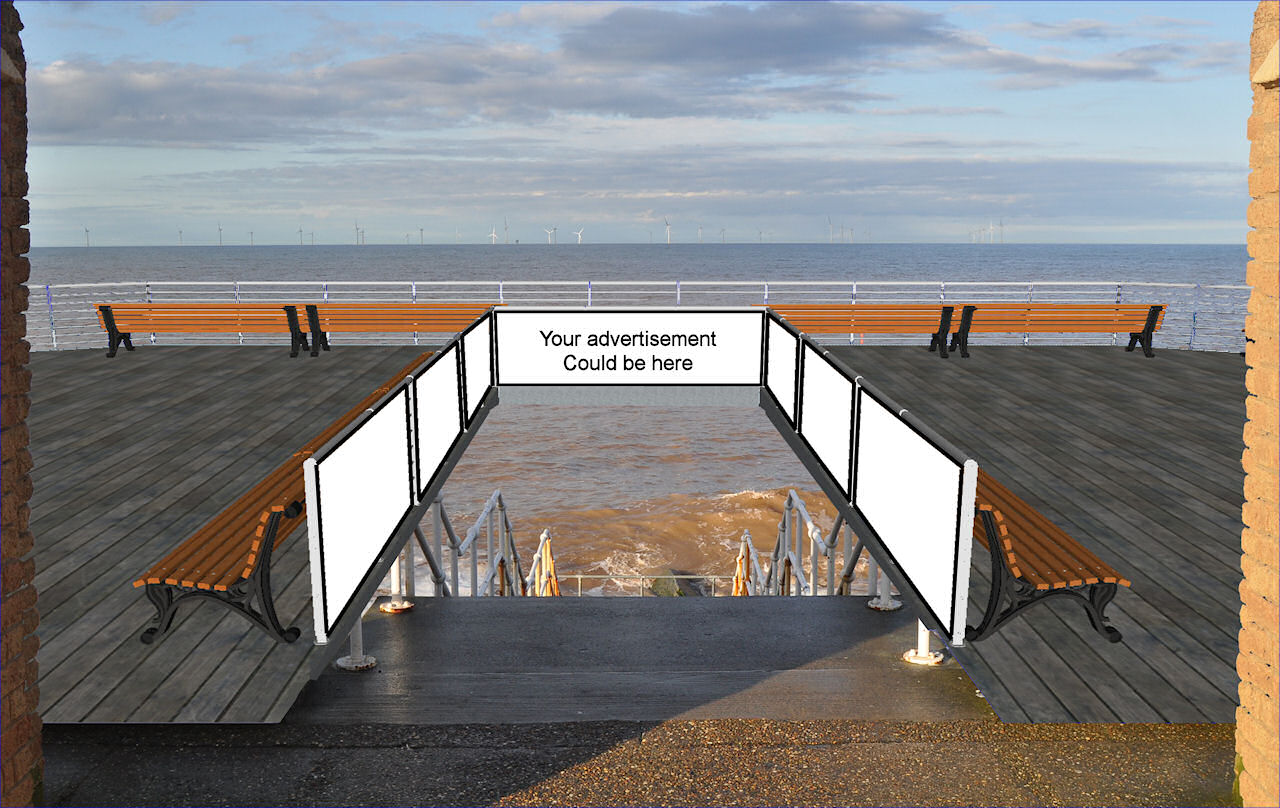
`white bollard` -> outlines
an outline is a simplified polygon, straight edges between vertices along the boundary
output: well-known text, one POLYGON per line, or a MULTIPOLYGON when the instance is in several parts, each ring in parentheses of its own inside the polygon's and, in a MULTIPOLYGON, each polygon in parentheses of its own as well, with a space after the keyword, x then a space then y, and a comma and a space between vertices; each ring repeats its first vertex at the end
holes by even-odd
POLYGON ((376 667, 377 662, 375 658, 364 654, 362 631, 362 620, 357 620, 352 629, 349 636, 350 643, 348 656, 338 658, 334 663, 337 668, 346 671, 355 671, 368 670, 376 667))
POLYGON ((894 611, 901 608, 901 602, 892 598, 890 593, 891 589, 888 577, 881 569, 878 575, 877 595, 866 603, 868 607, 879 611, 894 611))
POLYGON ((413 571, 412 566, 412 540, 407 544, 392 566, 391 599, 379 605, 379 611, 391 614, 402 613, 412 609, 414 605, 411 599, 406 596, 406 589, 411 596, 413 571), (408 566, 407 575, 405 570, 408 566))
POLYGON ((930 634, 923 622, 918 621, 917 647, 904 652, 903 659, 913 664, 924 665, 941 665, 945 660, 945 655, 940 652, 932 652, 929 647, 930 641, 930 634))

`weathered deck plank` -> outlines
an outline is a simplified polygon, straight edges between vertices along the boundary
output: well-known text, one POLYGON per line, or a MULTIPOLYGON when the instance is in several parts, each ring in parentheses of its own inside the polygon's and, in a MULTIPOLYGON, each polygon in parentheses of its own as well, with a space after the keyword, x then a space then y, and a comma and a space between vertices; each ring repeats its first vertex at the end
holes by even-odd
MULTIPOLYGON (((1007 720, 1093 720, 1109 711, 1119 720, 1144 720, 1153 711, 1166 721, 1233 721, 1235 698, 1242 473, 1238 462, 1243 424, 1243 360, 1234 355, 1162 351, 1152 360, 1109 348, 983 348, 967 360, 955 356, 945 362, 923 350, 838 348, 833 353, 976 459, 988 471, 1134 582, 1131 590, 1122 588, 1111 610, 1126 642, 1113 648, 1092 631, 1080 607, 1064 604, 1038 607, 1007 626, 997 637, 967 647, 959 656, 982 661, 1010 692, 989 694, 993 707, 1007 720), (1067 712, 1065 719, 1027 676, 1067 661, 1080 678, 1055 674, 1044 681, 1067 712), (1075 691, 1081 681, 1090 694, 1075 691)), ((987 551, 975 545, 970 620, 981 612, 989 582, 987 551)))
MULTIPOLYGON (((38 538, 35 555, 40 604, 42 714, 46 721, 146 721, 201 720, 226 711, 244 696, 243 681, 261 668, 287 672, 286 676, 258 678, 266 688, 235 713, 239 721, 260 722, 279 700, 292 701, 302 683, 293 674, 307 667, 310 642, 281 646, 215 604, 194 603, 181 609, 171 634, 149 647, 137 640, 155 610, 131 581, 353 404, 423 351, 414 347, 349 349, 316 359, 292 360, 280 349, 139 348, 123 362, 104 359, 100 351, 37 353, 33 358, 32 452, 35 463, 32 526, 38 538)), ((282 546, 273 566, 275 589, 283 618, 308 628, 310 593, 304 527, 282 546)))
MULTIPOLYGON (((968 646, 959 655, 998 714, 1011 721, 1234 721, 1238 601, 1244 365, 1238 356, 1163 350, 1152 360, 1116 348, 976 347, 971 358, 942 360, 920 347, 836 348, 835 355, 906 406, 1135 583, 1117 597, 1111 612, 1126 641, 1113 647, 1092 631, 1080 607, 1067 603, 1036 608, 988 640, 968 646)), ((282 647, 212 603, 184 609, 172 634, 150 648, 137 641, 154 609, 129 582, 347 408, 424 349, 345 347, 321 358, 290 360, 284 348, 145 348, 110 361, 99 351, 34 353, 31 428, 35 491, 31 514, 41 612, 41 708, 46 721, 279 721, 308 677, 309 579, 302 531, 283 546, 274 570, 281 617, 305 628, 302 641, 282 647)), ((975 545, 970 615, 980 612, 989 585, 986 552, 975 545)))

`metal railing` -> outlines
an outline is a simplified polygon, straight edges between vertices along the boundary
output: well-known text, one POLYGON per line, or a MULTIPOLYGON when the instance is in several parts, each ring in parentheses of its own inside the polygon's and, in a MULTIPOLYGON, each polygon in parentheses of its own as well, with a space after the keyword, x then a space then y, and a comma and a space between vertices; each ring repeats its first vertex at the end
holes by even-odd
MULTIPOLYGON (((752 593, 780 596, 792 595, 847 594, 856 564, 852 531, 846 524, 842 515, 838 515, 831 529, 826 535, 810 515, 804 501, 792 488, 787 494, 774 548, 769 556, 769 567, 759 591, 752 593), (808 574, 804 573, 806 549, 808 553, 808 574), (835 571, 842 567, 840 575, 835 571)), ((861 542, 856 545, 860 556, 861 542)), ((743 540, 749 543, 749 534, 743 540)), ((749 552, 754 556, 753 546, 749 552)))
MULTIPOLYGON (((405 281, 352 281, 126 282, 46 285, 33 295, 27 319, 27 338, 34 350, 106 347, 105 335, 98 321, 95 304, 119 302, 272 302, 299 304, 322 302, 486 302, 513 305, 570 306, 737 306, 774 303, 926 303, 1053 302, 1160 304, 1168 306, 1161 329, 1156 334, 1156 347, 1234 352, 1244 350, 1244 323, 1251 286, 1156 283, 1036 281, 1032 282, 906 281, 831 282, 822 281, 405 281)), ((982 344, 1116 344, 1128 334, 982 334, 982 344)), ((278 334, 240 334, 150 334, 146 339, 152 344, 277 345, 278 334)), ((430 344, 437 335, 425 333, 341 334, 330 339, 343 344, 430 344)), ((822 335, 823 343, 886 344, 915 344, 919 337, 908 334, 822 335)))
MULTIPOLYGON (((732 582, 734 575, 665 574, 586 574, 570 573, 559 575, 561 580, 577 580, 576 596, 585 596, 582 587, 584 581, 619 582, 633 582, 637 584, 634 595, 629 594, 627 586, 621 586, 623 596, 645 597, 647 592, 657 597, 657 593, 650 593, 649 584, 666 580, 677 581, 706 582, 710 584, 707 596, 717 597, 717 584, 727 581, 732 582)), ((722 591, 728 587, 721 586, 722 591)))
POLYGON ((442 497, 437 497, 433 505, 437 554, 441 551, 441 532, 448 536, 450 587, 447 592, 457 595, 464 594, 459 585, 459 562, 469 558, 469 585, 466 591, 471 597, 494 596, 522 596, 527 591, 519 554, 514 541, 514 533, 500 489, 495 490, 464 537, 459 539, 449 517, 442 497), (480 558, 482 548, 485 555, 482 569, 480 558))

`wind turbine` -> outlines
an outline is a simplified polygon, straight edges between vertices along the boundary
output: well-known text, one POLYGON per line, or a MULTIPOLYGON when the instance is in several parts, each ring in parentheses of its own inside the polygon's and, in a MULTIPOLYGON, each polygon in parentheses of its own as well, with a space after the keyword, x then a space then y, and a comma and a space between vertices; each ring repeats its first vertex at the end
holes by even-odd
POLYGON ((355 244, 358 246, 361 242, 361 232, 358 223, 357 219, 354 226, 355 230, 355 244))
POLYGON ((460 241, 460 229, 456 227, 455 228, 455 243, 459 243, 460 241))
POLYGON ((183 246, 183 231, 180 227, 178 231, 179 236, 180 246, 183 246))
POLYGON ((219 221, 218 225, 219 245, 220 246, 222 246, 222 229, 219 221))
POLYGON ((496 231, 496 225, 491 228, 491 232, 487 235, 491 240, 491 245, 496 245, 497 236, 496 231))
POLYGON ((420 234, 420 246, 424 245, 423 244, 423 234, 424 228, 420 226, 419 230, 420 234))
POLYGON ((314 246, 314 231, 311 231, 309 234, 311 246, 314 246))
POLYGON ((304 233, 301 227, 297 231, 299 235, 299 242, 300 246, 303 246, 303 239, 304 233))
POLYGON ((721 227, 720 232, 722 243, 723 245, 725 242, 725 229, 721 227))
POLYGON ((664 221, 666 229, 666 242, 669 246, 671 243, 671 226, 668 219, 664 216, 664 221))
POLYGON ((253 240, 254 231, 249 231, 251 248, 253 245, 254 247, 254 238, 253 240))
POLYGON ((585 229, 585 227, 577 231, 574 231, 574 233, 577 237, 577 244, 582 245, 582 235, 585 229))
POLYGON ((84 228, 85 234, 86 247, 90 247, 89 234, 89 229, 86 227, 84 228))
POLYGON ((504 244, 509 244, 509 234, 507 218, 504 215, 504 244))
POLYGON ((763 230, 759 228, 757 228, 758 230, 758 234, 759 242, 763 244, 763 230))
POLYGON ((698 243, 701 244, 703 243, 703 228, 700 223, 698 226, 698 243))
POLYGON ((553 230, 551 229, 544 228, 544 231, 547 235, 547 243, 550 244, 552 243, 552 236, 553 230))
POLYGON ((830 216, 827 216, 828 227, 829 231, 829 244, 833 242, 833 237, 834 233, 832 220, 831 220, 830 216))

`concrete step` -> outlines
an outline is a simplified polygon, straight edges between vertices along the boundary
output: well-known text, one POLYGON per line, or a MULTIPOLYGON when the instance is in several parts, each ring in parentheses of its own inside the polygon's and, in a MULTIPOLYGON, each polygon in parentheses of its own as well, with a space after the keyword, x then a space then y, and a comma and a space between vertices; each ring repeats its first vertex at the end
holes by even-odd
POLYGON ((869 610, 862 597, 762 598, 652 598, 418 598, 414 610, 394 616, 371 610, 363 623, 365 651, 379 660, 375 669, 361 672, 328 671, 306 688, 285 720, 292 723, 498 724, 577 721, 754 718, 793 721, 827 719, 915 721, 996 720, 954 659, 939 667, 912 666, 900 656, 916 642, 916 620, 905 610, 889 613, 869 610))

